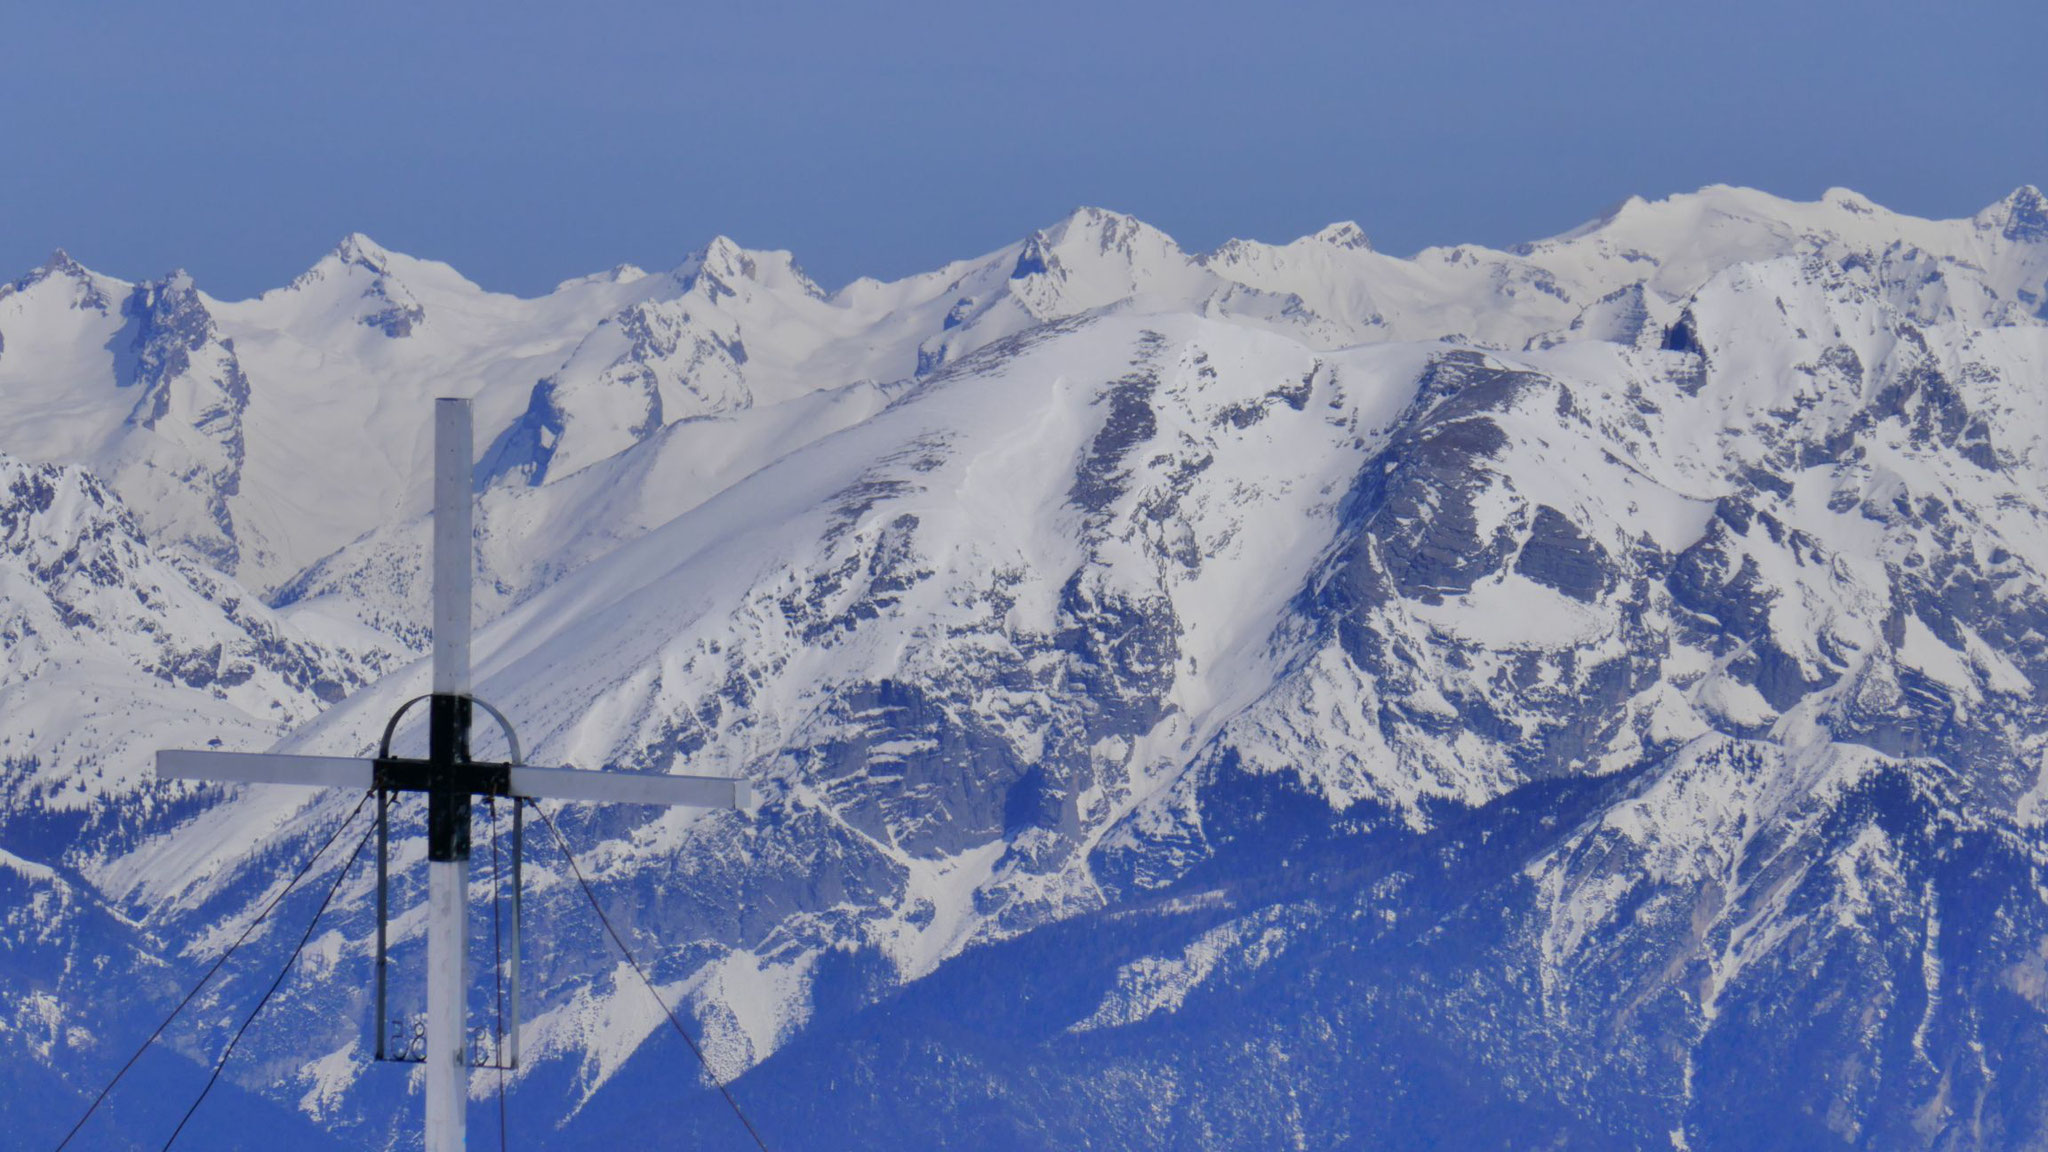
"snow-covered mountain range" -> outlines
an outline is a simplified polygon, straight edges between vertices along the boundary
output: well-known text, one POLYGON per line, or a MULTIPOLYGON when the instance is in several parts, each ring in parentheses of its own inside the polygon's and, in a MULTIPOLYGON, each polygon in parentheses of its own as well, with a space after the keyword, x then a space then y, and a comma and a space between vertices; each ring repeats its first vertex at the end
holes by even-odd
MULTIPOLYGON (((358 798, 155 784, 149 752, 184 745, 360 753, 425 681, 428 410, 433 395, 473 396, 478 414, 478 693, 514 717, 531 761, 747 776, 763 803, 754 814, 560 812, 610 911, 776 1147, 975 1148, 1395 1147, 2020 1148, 2048 1143, 2048 844, 2048 437, 2048 201, 2028 187, 1962 221, 1906 218, 1839 189, 1810 204, 1719 186, 1653 203, 1634 198, 1571 233, 1504 252, 1464 246, 1393 258, 1345 223, 1282 246, 1239 240, 1197 255, 1135 218, 1087 208, 1000 251, 900 281, 822 290, 789 257, 716 240, 668 273, 623 267, 520 300, 352 235, 290 285, 244 302, 215 301, 183 274, 129 285, 58 255, 0 290, 0 961, 0 1112, 47 1144, 358 798)), ((558 856, 530 844, 527 1064, 508 1088, 514 1117, 561 1148, 617 1145, 659 1118, 682 1147, 744 1137, 598 932, 558 856)), ((229 1064, 212 1147, 319 1130, 355 1148, 417 1145, 404 1070, 369 1061, 371 879, 360 866, 342 884, 309 953, 229 1064)), ((97 1139, 155 1146, 313 909, 298 896, 168 1035, 150 1098, 119 1104, 97 1139)), ((417 912, 396 920, 401 993, 420 944, 417 912)), ((401 910, 417 905, 417 846, 401 855, 401 910)))

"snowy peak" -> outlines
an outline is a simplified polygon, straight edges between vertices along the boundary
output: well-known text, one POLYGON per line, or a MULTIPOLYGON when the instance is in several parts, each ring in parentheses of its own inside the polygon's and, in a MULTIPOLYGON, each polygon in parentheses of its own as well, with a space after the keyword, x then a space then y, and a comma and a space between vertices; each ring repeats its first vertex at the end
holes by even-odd
POLYGON ((144 497, 140 507, 149 528, 163 540, 185 546, 222 571, 236 572, 245 548, 261 551, 257 535, 238 530, 229 502, 240 490, 244 455, 244 420, 251 398, 250 383, 231 341, 222 337, 206 301, 181 270, 161 281, 139 285, 125 306, 133 333, 117 357, 116 386, 135 390, 122 432, 108 444, 99 464, 117 487, 144 497))
POLYGON ((123 548, 147 549, 141 530, 117 499, 98 479, 82 468, 51 465, 29 465, 0 455, 0 554, 46 572, 94 567, 79 551, 85 542, 117 540, 123 548))
POLYGON ((1092 268, 1118 268, 1139 279, 1187 264, 1187 258, 1173 238, 1132 216, 1094 207, 1081 207, 1060 221, 1028 236, 1010 278, 1020 280, 1036 275, 1081 274, 1092 268))
POLYGON ((1085 206, 1056 224, 1028 236, 1010 273, 1011 291, 1036 317, 1047 318, 1089 310, 1134 296, 1147 294, 1187 296, 1199 293, 1206 278, 1171 237, 1131 216, 1085 206))
POLYGON ((1868 216, 1885 210, 1875 204, 1863 195, 1848 188, 1838 186, 1829 188, 1821 197, 1820 203, 1857 215, 1868 216))
POLYGON ((78 274, 85 274, 87 270, 72 257, 65 248, 60 247, 53 249, 49 257, 39 270, 44 272, 62 270, 78 274))
POLYGON ((1081 206, 1057 222, 1034 233, 1034 238, 1054 248, 1076 252, 1091 248, 1101 253, 1120 253, 1128 259, 1138 259, 1141 248, 1180 250, 1170 237, 1133 216, 1093 206, 1081 206))
POLYGON ((364 233, 352 232, 341 239, 305 272, 294 279, 285 290, 304 290, 348 273, 352 268, 372 278, 387 276, 392 272, 393 254, 364 233))
POLYGON ((1549 239, 1518 246, 1512 251, 1568 281, 1605 280, 1605 284, 1586 284, 1604 294, 1629 278, 1649 278, 1656 289, 1673 298, 1684 298, 1722 268, 1817 250, 1875 260, 1902 253, 1924 260, 1933 275, 1963 274, 1985 277, 1996 293, 2031 287, 2037 271, 2027 249, 2009 255, 1998 243, 2034 245, 2048 239, 2048 211, 2037 188, 2024 187, 1965 220, 1928 220, 1898 214, 1847 188, 1830 188, 1815 202, 1794 201, 1749 188, 1714 185, 1651 202, 1634 196, 1590 223, 1549 239))
MULTIPOLYGON (((141 394, 129 422, 153 429, 163 418, 170 401, 168 390, 173 381, 192 372, 192 357, 222 342, 215 321, 189 275, 180 269, 161 281, 139 284, 125 306, 136 326, 124 372, 116 381, 117 386, 138 388, 141 394)), ((248 402, 248 387, 237 366, 229 371, 233 378, 220 383, 235 417, 248 402)), ((223 345, 220 350, 225 360, 233 361, 232 347, 223 345)))
POLYGON ((1639 279, 1667 298, 1684 300, 1724 268, 1823 251, 1835 259, 1920 262, 1917 274, 1931 281, 1960 278, 1986 281, 1986 288, 1958 306, 1991 309, 1994 295, 2020 289, 2033 273, 1986 248, 1982 232, 2004 228, 2004 216, 1988 211, 1972 221, 1934 221, 1899 215, 1846 188, 1831 188, 1814 202, 1793 201, 1753 189, 1716 185, 1654 201, 1632 197, 1595 220, 1553 238, 1517 246, 1512 254, 1551 277, 1575 302, 1588 303, 1639 279))
MULTIPOLYGON (((751 251, 720 235, 666 276, 627 268, 567 282, 553 294, 528 301, 484 292, 448 267, 390 250, 360 232, 346 236, 294 285, 253 301, 222 303, 197 294, 191 313, 210 312, 217 346, 208 402, 191 404, 192 426, 218 429, 242 378, 254 398, 253 461, 244 496, 229 499, 236 517, 268 534, 281 566, 256 578, 272 588, 373 526, 417 462, 406 455, 390 398, 442 387, 479 397, 480 438, 524 426, 495 459, 530 479, 559 476, 622 451, 668 425, 858 382, 921 378, 1040 324, 1104 308, 1201 312, 1284 333, 1322 350, 1382 340, 1459 340, 1504 350, 1565 340, 1641 338, 1659 301, 1684 301, 1721 268, 1823 245, 1891 258, 1925 316, 1952 308, 2029 324, 2043 311, 2048 256, 1994 238, 2039 226, 2040 193, 2024 188, 1972 224, 1899 218, 1839 188, 1804 206, 1747 189, 1712 187, 1654 202, 1632 197, 1587 228, 1510 253, 1467 246, 1402 259, 1375 252, 1358 224, 1343 221, 1283 245, 1236 240, 1194 258, 1163 232, 1123 213, 1084 207, 995 253, 890 284, 865 283, 824 300, 787 251, 751 251), (257 496, 328 438, 293 424, 309 405, 347 407, 345 423, 384 420, 351 445, 392 466, 392 477, 333 524, 309 531, 307 513, 257 496), (1881 254, 1894 242, 1941 257, 1915 265, 1881 254), (1986 289, 1970 288, 1969 260, 1989 268, 1986 289), (281 431, 294 446, 262 457, 281 431)), ((92 275, 61 254, 0 295, 0 391, 53 412, 106 385, 135 382, 137 333, 117 333, 132 286, 92 275)), ((48 420, 0 428, 0 444, 39 459, 93 459, 136 398, 109 386, 94 403, 122 406, 53 438, 48 420)), ((168 283, 157 287, 150 326, 171 358, 172 303, 186 294, 168 283)), ((115 483, 154 525, 156 497, 115 483)), ((225 442, 205 472, 227 479, 225 442)))
POLYGON ((2048 243, 2048 198, 2034 185, 2022 185, 1999 202, 1988 207, 1974 218, 1978 229, 1996 231, 2003 239, 2017 243, 2035 244, 2048 243))
POLYGON ((681 294, 640 299, 604 317, 583 337, 559 368, 531 387, 525 412, 491 442, 477 470, 479 488, 510 478, 535 487, 621 453, 677 421, 743 409, 756 401, 746 337, 770 332, 799 347, 815 340, 795 333, 814 328, 825 296, 784 251, 755 253, 720 235, 670 274, 681 294))
POLYGON ((479 488, 508 479, 536 487, 622 453, 676 422, 743 410, 765 397, 771 401, 814 390, 825 383, 799 367, 805 354, 826 341, 841 314, 785 251, 750 251, 722 234, 684 261, 668 276, 677 293, 649 292, 597 320, 554 371, 531 386, 524 412, 493 440, 478 466, 479 488), (749 340, 769 344, 772 353, 765 362, 749 349, 749 340))
POLYGON ((59 276, 77 279, 89 279, 93 274, 77 261, 62 247, 53 250, 44 263, 31 270, 13 283, 14 290, 19 290, 54 276, 59 276))
POLYGON ((1195 257, 1195 263, 1232 279, 1243 279, 1237 272, 1259 269, 1255 282, 1270 289, 1314 292, 1331 274, 1370 281, 1369 265, 1355 261, 1355 257, 1376 254, 1364 230, 1355 222, 1341 221, 1282 245, 1239 238, 1228 240, 1210 252, 1195 257))
POLYGON ((122 282, 93 272, 78 262, 62 248, 56 248, 44 263, 0 288, 0 300, 41 290, 65 301, 61 306, 73 309, 90 309, 105 315, 116 307, 116 301, 124 297, 128 286, 122 282))
POLYGON ((1327 226, 1307 238, 1338 249, 1371 251, 1372 247, 1368 236, 1357 223, 1350 221, 1340 221, 1327 226))
POLYGON ((1295 301, 1232 282, 1204 268, 1165 233, 1128 215, 1086 206, 1050 226, 1033 232, 1020 244, 993 254, 950 279, 940 297, 939 332, 928 334, 918 348, 917 374, 924 377, 972 352, 1040 324, 1114 306, 1166 310, 1225 311, 1271 318, 1283 314, 1295 301))
POLYGON ((375 274, 382 275, 389 271, 391 253, 362 232, 352 232, 341 240, 330 253, 339 263, 363 268, 375 274))
MULTIPOLYGON (((1341 221, 1284 245, 1278 245, 1238 238, 1228 240, 1210 252, 1194 257, 1195 263, 1236 280, 1236 270, 1264 269, 1258 280, 1269 287, 1288 277, 1297 278, 1291 289, 1298 290, 1309 286, 1305 281, 1319 275, 1308 271, 1307 264, 1352 254, 1372 254, 1374 250, 1365 231, 1355 222, 1341 221)), ((1359 265, 1353 265, 1353 276, 1358 274, 1359 265)))
POLYGON ((1587 223, 1550 239, 1514 246, 1512 253, 1550 265, 1593 262, 1611 266, 1617 261, 1631 262, 1660 277, 1659 288, 1681 296, 1727 263, 1782 254, 1803 236, 1815 234, 1824 219, 1848 214, 1826 204, 1801 205, 1750 189, 1711 184, 1695 192, 1677 194, 1654 201, 1633 195, 1587 223))
POLYGON ((392 339, 410 338, 432 315, 423 298, 439 297, 467 301, 486 294, 446 264, 424 260, 387 250, 363 233, 351 233, 283 290, 269 293, 259 302, 274 321, 286 327, 321 326, 346 323, 372 330, 392 339))
POLYGON ((82 804, 88 791, 60 770, 22 778, 16 771, 23 762, 70 766, 82 780, 89 769, 99 788, 125 791, 146 785, 147 740, 175 728, 202 742, 228 735, 241 743, 273 737, 286 723, 303 720, 367 679, 370 671, 353 659, 307 643, 241 589, 204 569, 157 550, 121 500, 94 475, 76 466, 29 465, 0 454, 0 631, 9 641, 0 651, 0 690, 10 700, 0 730, 8 754, 0 768, 0 797, 12 808, 29 792, 58 807, 82 804))
POLYGON ((799 268, 790 252, 782 250, 758 251, 747 249, 721 234, 686 260, 672 274, 685 291, 696 289, 716 299, 722 294, 731 294, 740 284, 749 284, 770 290, 793 292, 809 298, 822 300, 826 294, 799 268))

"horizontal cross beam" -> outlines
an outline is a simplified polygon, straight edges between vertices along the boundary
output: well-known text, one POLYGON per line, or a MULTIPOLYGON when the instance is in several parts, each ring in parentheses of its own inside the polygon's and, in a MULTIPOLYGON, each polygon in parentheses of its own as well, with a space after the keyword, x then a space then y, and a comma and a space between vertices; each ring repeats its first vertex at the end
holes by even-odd
POLYGON ((159 751, 156 765, 159 778, 335 787, 355 790, 388 789, 670 806, 740 809, 751 807, 751 789, 745 779, 612 771, 597 771, 497 763, 463 763, 439 767, 428 760, 384 759, 206 751, 159 751))

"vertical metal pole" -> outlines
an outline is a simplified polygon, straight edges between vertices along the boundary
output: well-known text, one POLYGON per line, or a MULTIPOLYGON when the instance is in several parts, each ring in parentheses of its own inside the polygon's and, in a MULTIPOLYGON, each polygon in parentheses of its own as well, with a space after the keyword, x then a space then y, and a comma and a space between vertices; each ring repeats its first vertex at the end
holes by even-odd
POLYGON ((512 831, 512 877, 510 947, 510 1001, 509 1060, 501 1053, 500 1063, 517 1068, 519 1057, 520 1005, 520 952, 522 917, 522 882, 523 798, 514 797, 513 802, 512 831))
MULTIPOLYGON (((467 941, 466 922, 469 863, 469 793, 451 788, 429 792, 428 1006, 425 1152, 461 1152, 465 1148, 469 1058, 466 1051, 467 941)), ((467 699, 470 689, 470 597, 472 574, 471 477, 474 455, 470 406, 467 400, 439 399, 435 409, 434 545, 433 550, 434 642, 429 761, 442 767, 467 758, 467 699)))
POLYGON ((431 861, 428 909, 428 1013, 426 1087, 426 1152, 461 1152, 465 1146, 468 1062, 463 1038, 466 994, 466 903, 469 860, 431 861))
POLYGON ((374 1022, 376 1059, 382 1060, 386 1058, 388 949, 387 942, 388 907, 388 817, 389 791, 377 789, 377 881, 376 900, 377 934, 375 973, 375 1013, 374 1022))
POLYGON ((434 621, 433 694, 467 696, 470 691, 470 653, 472 560, 473 548, 471 481, 473 465, 473 431, 469 400, 439 398, 435 406, 433 573, 434 621))

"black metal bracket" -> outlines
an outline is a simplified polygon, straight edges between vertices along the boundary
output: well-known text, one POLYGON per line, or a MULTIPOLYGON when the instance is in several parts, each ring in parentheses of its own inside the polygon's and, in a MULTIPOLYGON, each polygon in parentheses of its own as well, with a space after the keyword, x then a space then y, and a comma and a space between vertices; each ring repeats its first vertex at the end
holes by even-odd
POLYGON ((464 762, 452 764, 438 764, 430 759, 388 758, 374 761, 373 787, 379 791, 446 792, 473 795, 511 796, 510 763, 464 762))
POLYGON ((423 1035, 391 1037, 398 1042, 395 1054, 387 1043, 388 901, 388 836, 390 799, 397 792, 425 792, 428 800, 428 858, 432 861, 466 861, 471 855, 470 828, 473 796, 512 798, 512 1044, 507 1064, 472 1063, 474 1067, 511 1069, 518 1066, 517 1032, 519 1016, 518 945, 521 917, 521 860, 523 803, 511 792, 511 769, 519 760, 518 738, 503 714, 487 703, 465 695, 435 694, 413 698, 401 705, 386 725, 373 766, 373 788, 377 797, 377 926, 375 984, 375 1060, 406 1063, 423 1061, 423 1035), (510 762, 475 762, 469 759, 469 728, 473 715, 472 706, 480 707, 498 721, 506 737, 512 758, 510 762), (391 756, 391 742, 404 713, 422 701, 429 701, 429 756, 424 759, 391 756))

